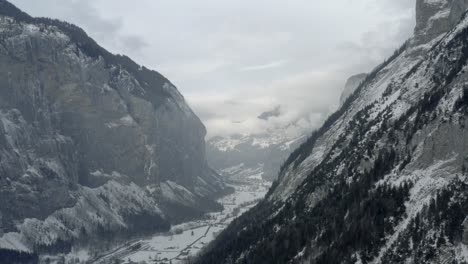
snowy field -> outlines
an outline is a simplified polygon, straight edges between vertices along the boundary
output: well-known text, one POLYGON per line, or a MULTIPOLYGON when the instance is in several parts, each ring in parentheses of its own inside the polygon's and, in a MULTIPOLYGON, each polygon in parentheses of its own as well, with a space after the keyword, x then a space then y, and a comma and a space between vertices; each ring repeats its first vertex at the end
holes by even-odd
POLYGON ((173 226, 169 232, 165 234, 159 234, 151 238, 131 241, 107 253, 95 261, 97 263, 114 263, 119 260, 125 263, 153 263, 157 264, 170 263, 174 264, 181 263, 188 258, 195 255, 210 242, 234 219, 255 205, 265 195, 268 190, 270 183, 255 179, 248 185, 234 185, 235 192, 218 200, 225 208, 223 212, 211 213, 207 214, 206 219, 187 222, 179 225, 173 226))

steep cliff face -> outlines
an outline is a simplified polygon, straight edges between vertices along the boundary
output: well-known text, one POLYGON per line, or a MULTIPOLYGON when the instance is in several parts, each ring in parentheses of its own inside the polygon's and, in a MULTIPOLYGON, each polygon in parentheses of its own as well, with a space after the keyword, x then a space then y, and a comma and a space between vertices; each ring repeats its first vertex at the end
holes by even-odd
POLYGON ((98 232, 109 234, 117 231, 128 234, 166 229, 169 222, 199 215, 219 207, 212 199, 224 191, 225 187, 216 174, 208 167, 205 157, 204 137, 206 132, 203 125, 171 82, 158 73, 138 65, 126 57, 111 54, 99 46, 80 29, 64 22, 31 17, 2 0, 0 4, 0 201, 0 228, 6 233, 0 240, 0 247, 27 249, 46 247, 93 235, 98 232))
POLYGON ((460 18, 465 12, 468 7, 468 1, 464 0, 417 0, 416 5, 416 20, 415 35, 413 39, 415 45, 419 45, 427 43, 433 40, 437 40, 437 38, 444 34, 452 28, 459 22, 460 18))
POLYGON ((348 79, 345 84, 345 85, 340 97, 340 105, 342 105, 346 100, 359 86, 362 82, 367 76, 367 74, 366 73, 362 73, 360 74, 354 75, 349 78, 348 79))
POLYGON ((356 90, 332 116, 303 145, 293 152, 281 169, 279 179, 272 187, 266 199, 236 221, 222 233, 197 263, 463 263, 468 261, 466 238, 468 203, 468 134, 467 130, 468 100, 468 16, 463 14, 465 1, 427 1, 417 1, 418 22, 415 37, 399 49, 384 63, 376 67, 356 90), (448 10, 447 19, 436 19, 435 15, 448 10))

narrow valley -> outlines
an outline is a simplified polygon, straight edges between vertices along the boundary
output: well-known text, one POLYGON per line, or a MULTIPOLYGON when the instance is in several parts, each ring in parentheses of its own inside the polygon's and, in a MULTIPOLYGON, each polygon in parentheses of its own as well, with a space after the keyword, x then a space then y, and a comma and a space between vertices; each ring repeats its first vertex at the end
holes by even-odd
MULTIPOLYGON (((205 247, 224 229, 236 218, 254 206, 259 200, 263 198, 270 187, 271 183, 255 177, 248 177, 241 183, 235 183, 231 185, 235 190, 235 192, 218 200, 219 203, 223 205, 224 210, 220 212, 207 213, 202 219, 188 222, 172 226, 169 232, 159 234, 145 239, 137 240, 133 240, 111 250, 99 256, 92 258, 86 254, 80 261, 87 261, 91 260, 92 263, 125 263, 123 264, 138 263, 173 264, 180 263, 192 257, 201 251, 205 247)), ((67 256, 68 259, 79 258, 75 253, 67 256)))

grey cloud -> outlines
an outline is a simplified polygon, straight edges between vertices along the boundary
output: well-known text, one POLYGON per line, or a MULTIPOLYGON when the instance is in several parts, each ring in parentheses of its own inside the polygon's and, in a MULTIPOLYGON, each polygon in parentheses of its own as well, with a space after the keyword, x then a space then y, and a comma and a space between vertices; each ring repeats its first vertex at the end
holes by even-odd
POLYGON ((272 127, 296 122, 310 129, 318 127, 324 118, 336 107, 341 90, 348 76, 363 71, 368 71, 387 57, 411 35, 414 24, 414 0, 349 0, 325 1, 295 0, 291 1, 249 0, 229 1, 209 0, 189 1, 141 0, 136 3, 126 0, 11 0, 20 7, 35 16, 47 16, 66 20, 82 27, 101 44, 113 52, 125 54, 148 67, 159 71, 176 84, 195 111, 207 126, 210 136, 235 133, 258 133, 272 127), (257 116, 262 112, 271 110, 275 105, 281 105, 282 115, 261 123, 257 116))
POLYGON ((122 37, 122 42, 125 47, 124 49, 127 49, 136 51, 140 51, 145 48, 149 46, 149 45, 143 38, 136 36, 132 35, 134 36, 126 36, 122 37))
POLYGON ((280 61, 275 61, 264 64, 254 65, 244 67, 239 70, 243 71, 256 71, 263 70, 280 67, 284 65, 286 62, 286 60, 278 60, 280 61))
POLYGON ((226 100, 225 103, 231 105, 242 105, 243 103, 238 101, 232 100, 226 100))
POLYGON ((301 122, 305 130, 309 131, 317 127, 327 114, 337 107, 337 102, 342 84, 342 76, 338 77, 324 72, 316 72, 312 71, 289 75, 273 81, 261 88, 255 87, 234 95, 229 100, 223 97, 191 96, 189 102, 196 112, 201 115, 209 129, 208 137, 223 134, 246 133, 261 133, 271 128, 280 127, 290 123, 301 122), (273 109, 281 104, 281 114, 266 121, 257 118, 260 113, 273 109))
POLYGON ((399 13, 403 10, 408 10, 413 11, 416 4, 416 0, 380 0, 378 4, 379 7, 380 5, 380 8, 389 12, 399 13))
POLYGON ((414 5, 406 3, 414 1, 405 1, 406 5, 401 1, 391 2, 385 0, 383 6, 391 7, 396 10, 399 10, 399 17, 391 17, 377 25, 374 29, 363 33, 358 41, 348 41, 340 43, 336 46, 336 52, 344 55, 356 63, 347 65, 347 68, 354 69, 354 73, 367 72, 388 57, 408 39, 412 35, 415 24, 412 12, 414 8, 410 8, 410 12, 406 9, 414 5))

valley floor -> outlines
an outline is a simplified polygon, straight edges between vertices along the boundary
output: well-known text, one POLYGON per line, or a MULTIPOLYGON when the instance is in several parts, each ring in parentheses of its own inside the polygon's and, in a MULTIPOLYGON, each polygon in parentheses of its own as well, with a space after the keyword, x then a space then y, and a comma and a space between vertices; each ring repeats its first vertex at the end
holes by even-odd
POLYGON ((237 217, 255 205, 265 195, 271 183, 262 180, 250 178, 246 183, 233 185, 235 192, 218 200, 224 207, 223 212, 208 213, 204 219, 187 222, 172 227, 168 233, 156 235, 152 237, 144 239, 130 241, 104 254, 92 262, 96 263, 115 263, 120 260, 123 263, 154 263, 158 264, 169 263, 181 263, 188 258, 195 255, 217 236, 227 225, 237 217))

